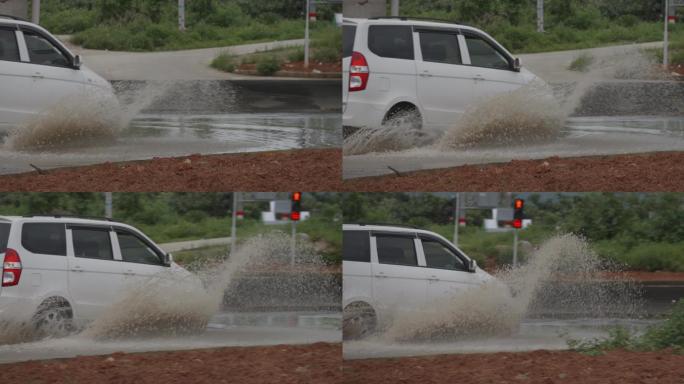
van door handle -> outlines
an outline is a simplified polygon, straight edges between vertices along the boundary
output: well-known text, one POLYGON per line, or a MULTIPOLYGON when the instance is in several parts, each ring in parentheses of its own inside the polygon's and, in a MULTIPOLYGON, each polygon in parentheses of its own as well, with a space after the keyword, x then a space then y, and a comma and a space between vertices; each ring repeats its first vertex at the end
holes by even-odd
POLYGON ((440 279, 435 276, 429 276, 431 277, 427 280, 432 281, 440 281, 438 280, 440 279))
POLYGON ((431 75, 428 71, 424 71, 418 76, 426 78, 432 77, 432 73, 431 75))
POLYGON ((385 278, 387 277, 384 273, 380 272, 376 274, 375 277, 381 278, 385 278))
POLYGON ((84 272, 84 270, 79 266, 75 266, 70 270, 73 272, 84 272))
POLYGON ((477 81, 484 80, 484 77, 481 75, 475 75, 475 77, 473 77, 473 80, 477 81))
POLYGON ((37 72, 32 75, 32 78, 37 79, 44 79, 44 75, 42 73, 38 72, 37 72))
POLYGON ((134 276, 136 274, 131 270, 126 270, 128 271, 124 272, 124 275, 130 276, 134 276))

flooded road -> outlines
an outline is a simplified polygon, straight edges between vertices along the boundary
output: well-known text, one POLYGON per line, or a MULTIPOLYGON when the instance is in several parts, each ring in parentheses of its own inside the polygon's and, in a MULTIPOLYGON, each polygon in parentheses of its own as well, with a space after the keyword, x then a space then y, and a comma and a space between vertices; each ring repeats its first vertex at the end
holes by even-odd
POLYGON ((529 351, 542 349, 549 350, 561 350, 568 349, 567 339, 590 339, 608 336, 610 328, 616 326, 622 326, 635 333, 643 332, 648 326, 657 324, 657 320, 607 319, 595 319, 582 318, 569 320, 543 320, 527 319, 522 322, 518 332, 509 336, 463 339, 458 341, 421 343, 407 342, 398 343, 386 341, 380 336, 358 341, 345 341, 343 348, 344 359, 379 358, 461 353, 480 353, 529 351))
MULTIPOLYGON (((337 111, 339 107, 339 81, 303 81, 284 80, 250 81, 193 81, 158 83, 146 82, 113 82, 126 122, 125 126, 112 137, 77 140, 46 148, 16 149, 10 144, 11 132, 0 130, 0 174, 33 171, 32 164, 42 169, 103 163, 198 154, 216 154, 331 147, 339 147, 341 143, 341 117, 337 111)), ((65 114, 70 113, 63 108, 54 113, 65 114)), ((49 110, 45 119, 49 123, 51 118, 49 110)))
POLYGON ((225 313, 215 315, 209 324, 206 331, 201 334, 191 336, 135 338, 110 341, 95 341, 82 335, 76 335, 59 339, 51 339, 29 343, 0 346, 0 363, 5 363, 32 360, 73 357, 79 355, 97 355, 118 352, 136 352, 180 350, 236 346, 258 346, 284 344, 306 344, 318 342, 341 342, 341 334, 339 327, 341 315, 337 313, 255 313, 251 314, 225 313))
POLYGON ((459 166, 469 164, 503 163, 511 160, 538 159, 556 156, 567 157, 672 151, 684 151, 684 116, 665 117, 645 116, 598 116, 594 117, 572 117, 567 120, 559 138, 551 142, 538 144, 507 146, 483 146, 457 150, 446 151, 429 146, 393 152, 373 153, 343 157, 344 179, 392 174, 390 167, 400 172, 406 172, 459 166))

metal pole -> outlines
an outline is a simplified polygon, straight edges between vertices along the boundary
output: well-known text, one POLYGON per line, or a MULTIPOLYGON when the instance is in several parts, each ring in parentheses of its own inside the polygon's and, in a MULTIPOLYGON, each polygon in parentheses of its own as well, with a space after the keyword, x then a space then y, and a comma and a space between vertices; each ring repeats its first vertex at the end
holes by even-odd
POLYGON ((399 9, 400 7, 399 0, 392 0, 391 3, 391 16, 395 17, 399 16, 399 9))
POLYGON ((459 197, 460 193, 457 192, 455 196, 454 218, 454 232, 453 241, 454 245, 458 247, 459 235, 459 227, 460 209, 459 205, 460 201, 459 197))
POLYGON ((669 1, 665 0, 664 20, 664 34, 663 57, 663 64, 666 69, 669 63, 669 34, 668 30, 669 18, 669 1))
POLYGON ((180 31, 184 31, 186 30, 185 19, 185 0, 179 0, 178 3, 178 19, 179 29, 180 31))
POLYGON ((32 16, 32 21, 35 25, 40 23, 41 1, 40 0, 33 0, 32 4, 32 8, 31 12, 32 16))
POLYGON ((238 200, 238 196, 239 192, 233 192, 232 212, 231 217, 232 215, 231 224, 231 236, 230 253, 232 254, 235 248, 236 240, 236 228, 237 214, 238 200))
POLYGON ((518 262, 518 231, 517 227, 514 231, 514 236, 513 255, 513 266, 517 268, 518 262))
POLYGON ((297 222, 293 220, 291 223, 292 234, 291 243, 291 265, 295 266, 296 250, 296 226, 297 222))
POLYGON ((544 32, 544 0, 537 0, 537 31, 540 32, 544 32))
POLYGON ((105 217, 110 219, 113 217, 112 210, 113 205, 112 200, 112 192, 106 192, 104 193, 105 197, 105 217))
POLYGON ((307 68, 309 67, 309 44, 310 46, 309 28, 310 20, 309 22, 310 4, 310 0, 306 0, 306 9, 305 13, 306 19, 305 30, 304 53, 304 67, 307 68))

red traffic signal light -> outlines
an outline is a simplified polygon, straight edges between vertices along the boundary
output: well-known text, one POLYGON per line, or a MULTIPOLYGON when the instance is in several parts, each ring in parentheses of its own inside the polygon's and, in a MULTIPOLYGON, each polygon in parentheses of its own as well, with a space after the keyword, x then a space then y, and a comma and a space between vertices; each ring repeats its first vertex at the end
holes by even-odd
POLYGON ((301 192, 293 192, 291 197, 292 199, 292 203, 290 216, 290 220, 295 221, 299 221, 301 217, 301 192))
POLYGON ((515 199, 513 204, 514 210, 514 218, 512 224, 514 228, 518 229, 522 228, 523 215, 524 201, 523 199, 515 199))

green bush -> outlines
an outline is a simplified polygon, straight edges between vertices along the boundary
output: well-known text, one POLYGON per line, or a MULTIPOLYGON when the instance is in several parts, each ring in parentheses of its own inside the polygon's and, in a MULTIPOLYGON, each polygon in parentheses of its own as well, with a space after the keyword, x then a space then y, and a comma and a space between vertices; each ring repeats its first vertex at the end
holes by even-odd
POLYGON ((85 30, 94 26, 97 24, 97 14, 95 11, 84 9, 70 9, 72 10, 67 10, 45 13, 42 17, 41 24, 47 29, 56 34, 71 34, 85 30))
POLYGON ((228 54, 221 54, 212 61, 211 66, 216 69, 232 73, 237 69, 235 62, 235 56, 228 54))
POLYGON ((312 60, 327 63, 335 62, 341 59, 341 48, 337 47, 338 48, 332 47, 323 47, 325 48, 320 48, 313 50, 312 55, 312 60))
POLYGON ((298 48, 286 56, 289 62, 300 62, 304 60, 305 56, 304 49, 302 48, 298 48))
POLYGON ((257 74, 264 76, 270 76, 274 74, 279 71, 281 67, 281 63, 278 58, 274 55, 269 55, 261 57, 257 60, 256 66, 257 74))

